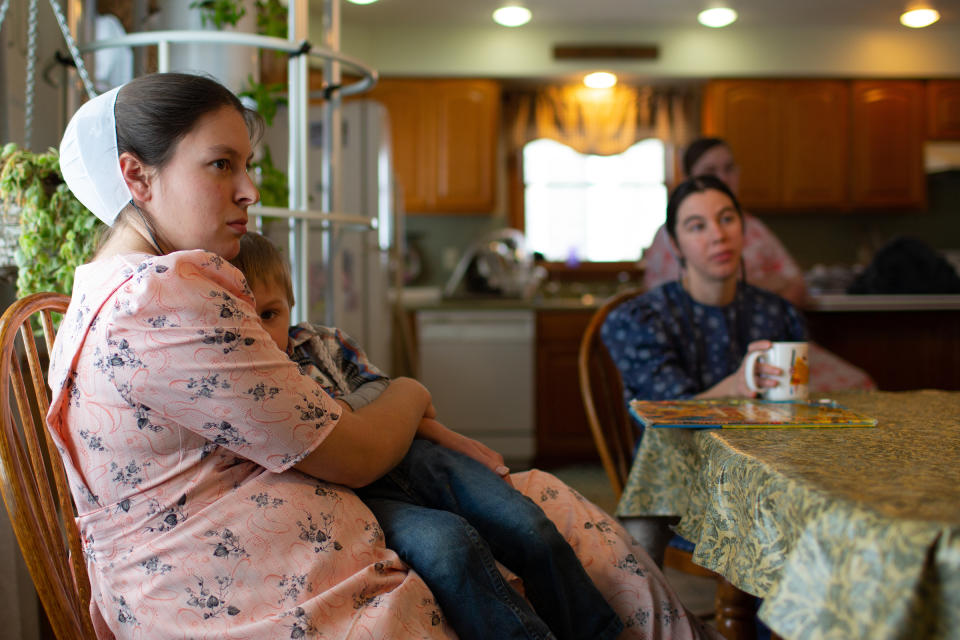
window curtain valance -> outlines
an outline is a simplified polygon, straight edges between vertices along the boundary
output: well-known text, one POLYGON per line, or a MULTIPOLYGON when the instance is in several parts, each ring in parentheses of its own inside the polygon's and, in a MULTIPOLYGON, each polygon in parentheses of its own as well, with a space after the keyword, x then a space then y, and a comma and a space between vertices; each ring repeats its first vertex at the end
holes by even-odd
POLYGON ((514 149, 521 149, 529 141, 541 138, 549 138, 567 145, 579 152, 600 155, 620 154, 637 141, 655 137, 676 148, 684 146, 696 136, 698 131, 699 93, 693 90, 626 86, 618 85, 609 89, 592 89, 582 86, 550 86, 534 91, 508 93, 506 97, 506 121, 510 129, 510 140, 514 149))

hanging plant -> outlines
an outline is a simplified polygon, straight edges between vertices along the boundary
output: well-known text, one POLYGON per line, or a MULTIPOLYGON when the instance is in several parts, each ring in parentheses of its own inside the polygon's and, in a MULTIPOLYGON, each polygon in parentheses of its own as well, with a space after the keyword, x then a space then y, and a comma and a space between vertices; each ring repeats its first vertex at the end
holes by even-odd
POLYGON ((201 10, 201 22, 204 27, 210 22, 219 30, 228 25, 236 26, 240 20, 246 15, 246 10, 241 0, 196 0, 190 3, 189 8, 201 10))
POLYGON ((259 177, 258 186, 261 197, 261 204, 265 206, 285 208, 288 206, 288 191, 287 176, 274 166, 269 146, 264 145, 263 155, 261 159, 252 163, 259 177))
POLYGON ((16 205, 20 210, 20 234, 15 258, 19 270, 17 282, 19 298, 42 290, 71 294, 75 269, 92 257, 102 224, 76 198, 65 184, 60 173, 58 152, 53 148, 44 153, 35 153, 19 148, 15 143, 7 143, 0 154, 0 206, 16 205))
MULTIPOLYGON (((268 145, 264 144, 262 157, 251 164, 259 176, 258 185, 261 196, 261 202, 262 206, 286 207, 288 203, 288 195, 287 176, 273 164, 271 151, 268 145)), ((282 93, 284 87, 282 83, 267 84, 255 81, 251 74, 247 79, 247 87, 238 94, 250 98, 256 103, 256 110, 264 119, 266 125, 271 127, 279 106, 287 104, 287 100, 282 93)))
POLYGON ((266 125, 270 127, 280 105, 287 105, 287 100, 283 95, 284 84, 280 83, 267 84, 255 81, 251 73, 247 79, 247 86, 239 92, 239 95, 251 98, 256 104, 256 110, 264 119, 266 125))
POLYGON ((283 38, 287 38, 287 7, 278 0, 255 0, 255 5, 257 13, 257 30, 261 35, 283 38))

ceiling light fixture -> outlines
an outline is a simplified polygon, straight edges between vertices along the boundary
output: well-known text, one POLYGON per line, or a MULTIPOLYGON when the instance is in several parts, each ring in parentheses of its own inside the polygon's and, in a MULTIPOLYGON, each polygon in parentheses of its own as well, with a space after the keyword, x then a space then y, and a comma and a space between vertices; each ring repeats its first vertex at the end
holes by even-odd
POLYGON ((359 5, 364 5, 371 4, 377 1, 378 0, 348 0, 348 2, 359 5))
POLYGON ((523 6, 515 5, 506 5, 495 10, 492 15, 495 22, 503 26, 510 27, 516 27, 521 26, 529 22, 532 16, 531 11, 523 6))
POLYGON ((588 73, 583 79, 583 82, 586 87, 594 89, 605 89, 613 87, 617 82, 617 78, 615 74, 603 71, 588 73))
POLYGON ((906 11, 900 17, 900 22, 905 26, 913 28, 921 28, 926 27, 938 21, 940 17, 940 13, 930 7, 921 7, 906 11))
POLYGON ((736 11, 728 7, 713 7, 702 11, 698 15, 698 20, 702 25, 713 28, 719 28, 727 26, 737 20, 738 15, 736 11))

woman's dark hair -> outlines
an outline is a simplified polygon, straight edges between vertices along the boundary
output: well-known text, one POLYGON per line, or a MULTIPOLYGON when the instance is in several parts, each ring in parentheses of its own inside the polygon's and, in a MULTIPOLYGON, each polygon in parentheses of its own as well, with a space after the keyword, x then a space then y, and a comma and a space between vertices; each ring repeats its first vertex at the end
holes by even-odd
MULTIPOLYGON (((225 107, 233 108, 244 118, 251 141, 257 142, 262 134, 264 127, 263 118, 255 111, 246 107, 232 92, 211 77, 181 73, 157 73, 136 78, 122 87, 118 93, 114 109, 118 156, 125 152, 131 152, 148 166, 157 169, 163 168, 172 158, 178 143, 192 130, 203 116, 225 107)), ((97 241, 98 250, 103 247, 121 224, 127 221, 132 208, 126 207, 119 215, 117 223, 102 230, 97 241)), ((155 228, 148 215, 137 209, 158 251, 155 228)))
POLYGON ((729 146, 723 139, 717 138, 701 138, 696 140, 689 145, 684 153, 682 160, 684 174, 689 177, 693 177, 693 167, 706 152, 718 146, 729 146))
POLYGON ((118 153, 131 152, 150 167, 161 168, 171 159, 178 142, 190 132, 200 118, 223 107, 232 107, 243 116, 252 140, 257 140, 263 131, 263 120, 256 112, 244 106, 234 94, 216 80, 206 76, 178 73, 158 73, 140 77, 126 84, 118 93, 115 107, 118 153))
POLYGON ((677 238, 676 233, 678 210, 683 201, 693 193, 700 193, 710 190, 719 191, 729 197, 742 222, 743 215, 737 198, 726 184, 717 177, 710 175, 703 175, 689 178, 678 185, 669 197, 665 223, 668 232, 675 242, 677 238))

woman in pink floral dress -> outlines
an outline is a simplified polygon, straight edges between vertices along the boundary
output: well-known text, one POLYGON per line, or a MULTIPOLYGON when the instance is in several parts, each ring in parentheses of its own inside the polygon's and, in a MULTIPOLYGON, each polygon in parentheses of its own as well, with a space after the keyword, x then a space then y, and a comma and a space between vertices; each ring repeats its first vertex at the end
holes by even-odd
MULTIPOLYGON (((415 380, 395 379, 374 404, 347 414, 275 346, 257 318, 246 280, 223 258, 235 255, 257 192, 246 172, 257 122, 228 91, 210 79, 180 74, 149 75, 88 102, 72 119, 61 145, 61 168, 69 186, 85 205, 111 226, 94 261, 78 269, 71 304, 63 320, 51 360, 50 380, 54 393, 47 421, 68 470, 92 585, 92 608, 104 638, 453 638, 426 584, 385 546, 379 524, 348 487, 363 486, 390 469, 406 451, 422 418, 433 416, 429 393, 415 380)), ((512 476, 515 486, 540 505, 572 545, 587 572, 626 626, 624 636, 639 638, 713 636, 680 603, 650 559, 612 519, 550 475, 533 471, 512 476)))

